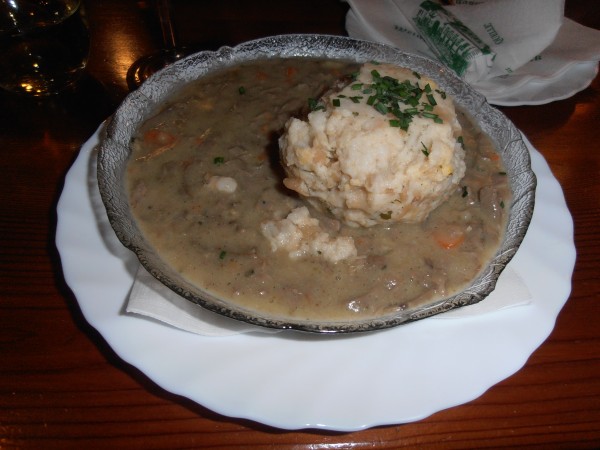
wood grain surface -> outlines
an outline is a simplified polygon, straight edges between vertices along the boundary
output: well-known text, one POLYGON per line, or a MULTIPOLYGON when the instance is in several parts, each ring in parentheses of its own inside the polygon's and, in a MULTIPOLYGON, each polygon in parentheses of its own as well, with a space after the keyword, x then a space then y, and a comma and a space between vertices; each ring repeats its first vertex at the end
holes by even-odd
MULTIPOLYGON (((150 2, 141 0, 86 0, 85 5, 92 41, 86 75, 75 89, 41 101, 0 92, 0 448, 38 449, 91 448, 205 448, 306 449, 411 448, 434 449, 496 448, 600 448, 600 77, 590 87, 570 98, 542 106, 501 107, 545 157, 563 189, 574 220, 577 255, 572 292, 549 337, 516 374, 499 383, 472 402, 440 412, 415 423, 380 427, 352 433, 277 430, 257 423, 225 417, 157 387, 145 375, 118 358, 96 331, 84 321, 76 300, 64 280, 55 243, 56 207, 66 174, 82 144, 115 109, 127 93, 126 70, 138 58, 160 47, 160 35, 150 2)), ((344 18, 348 5, 337 0, 239 1, 230 0, 173 0, 174 19, 180 40, 191 49, 212 49, 271 34, 302 32, 345 34, 344 18)), ((572 0, 566 2, 566 15, 589 27, 600 28, 600 14, 597 0, 572 0)))

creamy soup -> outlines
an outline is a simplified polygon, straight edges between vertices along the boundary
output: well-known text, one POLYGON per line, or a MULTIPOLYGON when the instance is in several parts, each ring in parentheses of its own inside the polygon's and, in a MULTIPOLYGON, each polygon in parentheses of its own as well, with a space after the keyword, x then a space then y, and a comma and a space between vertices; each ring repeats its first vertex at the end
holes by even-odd
POLYGON ((358 255, 335 263, 312 256, 292 260, 286 252, 274 251, 261 232, 261 223, 284 218, 295 208, 308 205, 294 193, 283 186, 277 141, 286 120, 293 115, 305 115, 309 104, 342 77, 357 70, 356 63, 310 59, 274 59, 243 64, 211 74, 184 87, 159 108, 139 129, 132 143, 132 153, 127 172, 130 203, 139 227, 164 260, 191 282, 242 307, 279 318, 299 320, 359 320, 390 314, 457 293, 476 277, 495 253, 503 236, 510 205, 511 193, 501 160, 487 137, 472 125, 465 115, 460 115, 467 166, 466 175, 452 196, 420 224, 379 225, 368 228, 347 226, 309 207, 312 216, 319 219, 321 227, 332 236, 348 236, 354 239, 358 255))

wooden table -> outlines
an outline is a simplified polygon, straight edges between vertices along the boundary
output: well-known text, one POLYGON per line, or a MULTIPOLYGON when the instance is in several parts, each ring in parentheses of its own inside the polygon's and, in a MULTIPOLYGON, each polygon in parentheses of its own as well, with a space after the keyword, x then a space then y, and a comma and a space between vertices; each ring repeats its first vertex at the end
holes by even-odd
MULTIPOLYGON (((64 281, 55 242, 56 208, 66 173, 82 145, 104 119, 110 115, 128 91, 125 76, 130 63, 161 45, 149 3, 142 0, 88 0, 85 4, 93 40, 87 74, 75 91, 39 101, 0 93, 0 269, 0 448, 234 448, 244 444, 253 448, 425 448, 429 449, 513 447, 548 448, 600 448, 600 147, 600 76, 590 87, 568 99, 542 106, 501 107, 544 156, 561 184, 574 219, 577 256, 572 293, 547 341, 531 356, 524 368, 468 404, 445 410, 413 424, 380 427, 352 433, 277 430, 255 423, 221 416, 186 399, 161 390, 136 369, 119 359, 98 333, 84 321, 75 298, 64 281)), ((220 0, 180 1, 175 3, 175 22, 184 43, 194 48, 213 48, 271 34, 295 32, 345 33, 344 20, 347 4, 333 0, 289 0, 285 2, 220 0)), ((597 0, 567 0, 566 15, 587 26, 600 28, 597 0)))

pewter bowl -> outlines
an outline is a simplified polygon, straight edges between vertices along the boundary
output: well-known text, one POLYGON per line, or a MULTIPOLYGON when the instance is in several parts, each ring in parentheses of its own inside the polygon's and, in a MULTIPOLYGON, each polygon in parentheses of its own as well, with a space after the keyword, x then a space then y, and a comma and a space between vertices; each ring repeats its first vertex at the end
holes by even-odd
POLYGON ((98 160, 98 178, 100 191, 111 225, 122 243, 136 254, 141 264, 159 281, 188 300, 216 313, 238 320, 265 327, 323 333, 346 333, 379 330, 426 318, 440 313, 482 301, 493 291, 499 276, 518 249, 526 233, 533 211, 536 180, 531 168, 529 154, 518 130, 502 113, 488 104, 484 98, 447 68, 434 61, 417 55, 404 53, 390 46, 336 36, 314 35, 284 35, 260 39, 236 46, 197 53, 175 63, 153 76, 136 91, 128 96, 112 117, 100 146, 98 160), (458 107, 467 112, 490 137, 504 161, 513 195, 507 231, 499 250, 485 269, 466 289, 456 295, 392 315, 349 322, 303 321, 287 317, 269 317, 258 311, 252 311, 213 295, 183 279, 173 268, 166 264, 144 238, 131 214, 124 180, 125 169, 130 153, 130 142, 136 130, 156 105, 162 102, 181 86, 215 70, 244 61, 271 57, 322 57, 360 62, 379 61, 410 68, 433 79, 448 93, 452 95, 458 107))

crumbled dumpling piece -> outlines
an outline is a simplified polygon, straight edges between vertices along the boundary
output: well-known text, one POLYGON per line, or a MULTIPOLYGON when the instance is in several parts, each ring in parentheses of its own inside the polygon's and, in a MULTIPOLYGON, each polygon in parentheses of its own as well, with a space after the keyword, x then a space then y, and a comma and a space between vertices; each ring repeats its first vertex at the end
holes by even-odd
POLYGON ((311 217, 307 207, 300 207, 291 211, 286 218, 279 220, 266 221, 261 226, 262 233, 269 241, 273 251, 282 250, 287 251, 290 259, 297 259, 307 255, 321 257, 330 262, 335 263, 348 258, 355 257, 357 253, 353 238, 344 236, 332 237, 320 227, 318 219, 311 217))
POLYGON ((465 174, 464 151, 459 141, 461 130, 452 100, 431 80, 406 69, 386 64, 364 64, 356 79, 337 91, 328 93, 320 101, 318 108, 309 113, 306 121, 295 118, 289 120, 279 141, 281 159, 287 176, 284 181, 285 186, 307 198, 313 205, 329 211, 339 219, 352 226, 370 226, 382 223, 399 222, 414 223, 424 221, 429 213, 448 198, 465 174), (383 93, 388 85, 395 89, 396 97, 390 101, 383 93))
POLYGON ((220 192, 227 193, 232 193, 236 191, 237 187, 237 183, 235 179, 231 177, 219 176, 211 176, 208 182, 208 186, 212 189, 220 192))

